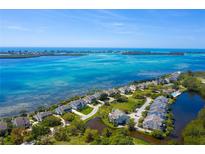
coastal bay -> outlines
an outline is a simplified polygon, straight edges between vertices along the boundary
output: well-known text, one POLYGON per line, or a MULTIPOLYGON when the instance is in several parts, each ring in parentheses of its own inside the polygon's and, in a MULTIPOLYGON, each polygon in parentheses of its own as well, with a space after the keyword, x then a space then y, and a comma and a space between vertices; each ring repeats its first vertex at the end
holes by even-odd
MULTIPOLYGON (((195 118, 196 114, 204 107, 204 100, 199 100, 200 105, 190 109, 190 103, 198 101, 197 97, 193 100, 186 97, 183 100, 175 98, 185 91, 195 91, 202 96, 204 96, 204 85, 201 79, 204 78, 204 72, 199 72, 193 73, 189 71, 185 73, 178 72, 164 75, 155 79, 140 81, 136 81, 125 86, 108 90, 98 91, 92 94, 88 94, 82 97, 78 96, 60 103, 59 105, 55 105, 48 108, 42 108, 32 113, 20 112, 21 116, 4 118, 4 122, 1 122, 1 127, 7 126, 7 122, 14 125, 12 131, 16 131, 15 126, 27 128, 31 128, 30 136, 27 140, 29 144, 41 144, 41 140, 36 140, 38 136, 42 136, 43 134, 36 132, 36 129, 51 134, 49 141, 49 144, 67 144, 59 141, 67 141, 72 144, 86 144, 92 142, 92 144, 106 144, 110 142, 110 144, 166 144, 181 143, 179 139, 175 140, 169 140, 168 136, 172 133, 173 134, 181 135, 181 131, 191 119, 195 118), (61 136, 60 134, 73 127, 77 126, 77 129, 83 133, 85 138, 80 141, 75 141, 73 138, 71 143, 70 140, 61 136), (186 120, 180 119, 177 116, 184 113, 184 108, 187 114, 186 120), (127 136, 125 139, 115 141, 116 136, 118 139, 120 134, 127 136), (104 137, 98 141, 97 137, 98 132, 104 137), (120 122, 124 116, 127 120, 122 123, 120 122), (150 121, 151 116, 159 117, 150 121), (95 138, 91 138, 85 136, 91 134, 95 138), (109 133, 113 137, 109 141, 109 133), (112 118, 117 118, 118 120, 112 121, 112 118), (161 117, 161 122, 156 120, 161 117), (21 121, 25 124, 18 123, 16 122, 21 121), (120 117, 115 115, 120 113, 120 117), (102 119, 100 122, 98 116, 102 119), (182 125, 178 121, 182 121, 182 125), (122 108, 120 110, 115 108, 122 108), (174 120, 177 120, 175 124, 174 120), (88 122, 86 128, 86 122, 88 122)), ((11 144, 12 142, 7 135, 6 144, 11 144)), ((18 144, 24 142, 22 140, 14 143, 18 144)), ((187 95, 185 93, 180 96, 187 95)), ((72 133, 70 135, 74 137, 72 133)), ((28 144, 26 142, 22 144, 28 144)))
MULTIPOLYGON (((0 82, 1 86, 0 99, 0 115, 1 117, 18 114, 22 110, 32 111, 41 106, 48 106, 76 95, 82 95, 97 89, 106 89, 123 85, 135 80, 143 80, 157 77, 164 74, 176 71, 185 71, 190 70, 197 71, 204 70, 204 66, 205 54, 190 54, 182 56, 165 56, 155 55, 154 58, 150 55, 133 55, 131 56, 112 53, 119 51, 116 49, 106 49, 107 53, 90 53, 89 55, 81 56, 47 56, 24 59, 0 59, 0 72, 1 78, 0 82)), ((162 51, 169 51, 171 50, 165 49, 162 51)))
MULTIPOLYGON (((46 9, 17 10, 5 9, 0 12, 0 19, 3 23, 0 27, 1 31, 0 52, 0 145, 54 145, 98 145, 205 145, 205 25, 205 10, 184 10, 130 9, 62 9, 58 10, 46 9)), ((163 153, 176 151, 164 149, 163 153)), ((141 149, 135 146, 134 153, 141 149)), ((155 149, 159 153, 163 148, 155 149)), ((129 147, 125 152, 131 151, 129 147)), ((155 152, 153 148, 150 153, 155 152)), ((122 152, 121 148, 117 148, 122 152)))

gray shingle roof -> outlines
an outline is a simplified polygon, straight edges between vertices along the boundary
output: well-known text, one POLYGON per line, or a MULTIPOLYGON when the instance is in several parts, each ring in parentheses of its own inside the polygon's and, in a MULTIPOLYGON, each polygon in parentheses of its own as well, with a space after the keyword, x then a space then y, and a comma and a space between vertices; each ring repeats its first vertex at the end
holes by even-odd
POLYGON ((3 131, 7 129, 7 123, 6 122, 0 121, 0 131, 3 131))
POLYGON ((55 109, 55 112, 58 114, 64 114, 62 113, 67 112, 71 111, 72 108, 71 108, 70 104, 66 104, 66 105, 59 106, 59 107, 55 109))
POLYGON ((81 99, 77 100, 76 100, 69 103, 72 108, 75 109, 81 109, 82 108, 87 104, 85 100, 81 99))
POLYGON ((153 115, 149 115, 144 119, 143 123, 143 127, 149 129, 161 130, 162 123, 164 119, 163 119, 159 116, 152 114, 153 115))
POLYGON ((51 115, 53 114, 49 111, 47 112, 39 112, 33 117, 39 121, 41 121, 46 117, 51 115))
POLYGON ((112 119, 116 119, 120 117, 121 116, 125 115, 126 114, 122 111, 118 109, 114 109, 116 110, 112 110, 111 114, 110 112, 110 116, 112 119))
POLYGON ((110 112, 109 115, 108 114, 110 121, 115 123, 116 124, 123 124, 127 123, 127 122, 129 118, 124 112, 118 109, 114 109, 116 110, 112 110, 111 114, 110 112))
POLYGON ((165 116, 167 111, 167 106, 168 100, 167 98, 163 96, 160 96, 156 98, 151 105, 146 118, 145 118, 143 122, 143 126, 144 128, 153 129, 159 129, 157 130, 161 129, 162 122, 165 120, 165 116))
POLYGON ((13 124, 17 127, 29 127, 30 123, 28 118, 26 117, 18 117, 13 120, 13 124))
POLYGON ((89 103, 90 103, 94 100, 99 98, 101 94, 100 93, 96 93, 92 95, 89 95, 82 99, 84 100, 86 104, 89 103))

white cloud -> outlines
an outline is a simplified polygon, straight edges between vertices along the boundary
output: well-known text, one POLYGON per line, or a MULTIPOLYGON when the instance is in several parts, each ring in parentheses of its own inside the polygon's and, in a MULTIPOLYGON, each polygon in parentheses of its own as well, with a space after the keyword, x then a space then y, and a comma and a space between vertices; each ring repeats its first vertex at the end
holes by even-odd
POLYGON ((11 30, 24 31, 30 31, 30 29, 25 27, 20 26, 16 26, 12 25, 13 26, 7 26, 6 28, 11 30))

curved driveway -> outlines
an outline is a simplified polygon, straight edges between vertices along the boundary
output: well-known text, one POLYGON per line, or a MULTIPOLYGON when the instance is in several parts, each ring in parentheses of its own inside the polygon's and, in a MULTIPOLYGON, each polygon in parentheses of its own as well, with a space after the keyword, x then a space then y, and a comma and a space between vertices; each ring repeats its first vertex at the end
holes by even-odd
POLYGON ((93 106, 93 108, 92 112, 88 113, 90 114, 84 115, 80 118, 83 120, 85 120, 91 117, 97 113, 99 109, 100 106, 101 108, 102 104, 97 104, 99 105, 93 106))
POLYGON ((150 132, 151 131, 138 127, 138 122, 141 117, 142 117, 142 113, 146 110, 144 109, 151 104, 152 100, 152 99, 148 97, 147 96, 146 101, 143 105, 143 107, 142 105, 140 109, 139 107, 139 110, 135 113, 130 115, 131 118, 134 118, 135 126, 136 129, 142 131, 146 132, 150 132))

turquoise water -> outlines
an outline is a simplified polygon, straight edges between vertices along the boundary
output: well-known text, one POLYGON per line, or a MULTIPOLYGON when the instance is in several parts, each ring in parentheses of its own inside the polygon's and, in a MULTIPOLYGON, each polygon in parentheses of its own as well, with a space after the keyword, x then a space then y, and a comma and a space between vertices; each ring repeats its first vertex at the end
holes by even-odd
MULTIPOLYGON (((145 56, 141 55, 122 55, 115 53, 91 53, 86 56, 74 57, 64 56, 54 57, 43 57, 20 59, 0 59, 0 117, 17 114, 23 109, 30 111, 35 109, 40 106, 46 106, 60 101, 75 95, 82 94, 94 89, 105 89, 126 84, 131 81, 152 78, 167 73, 176 71, 197 70, 205 70, 205 54, 188 54, 184 56, 153 56, 149 55, 145 56)), ((146 50, 163 51, 171 51, 167 49, 148 49, 146 50)), ((120 49, 106 49, 106 51, 117 51, 120 49)), ((79 49, 75 51, 81 50, 79 49)))

